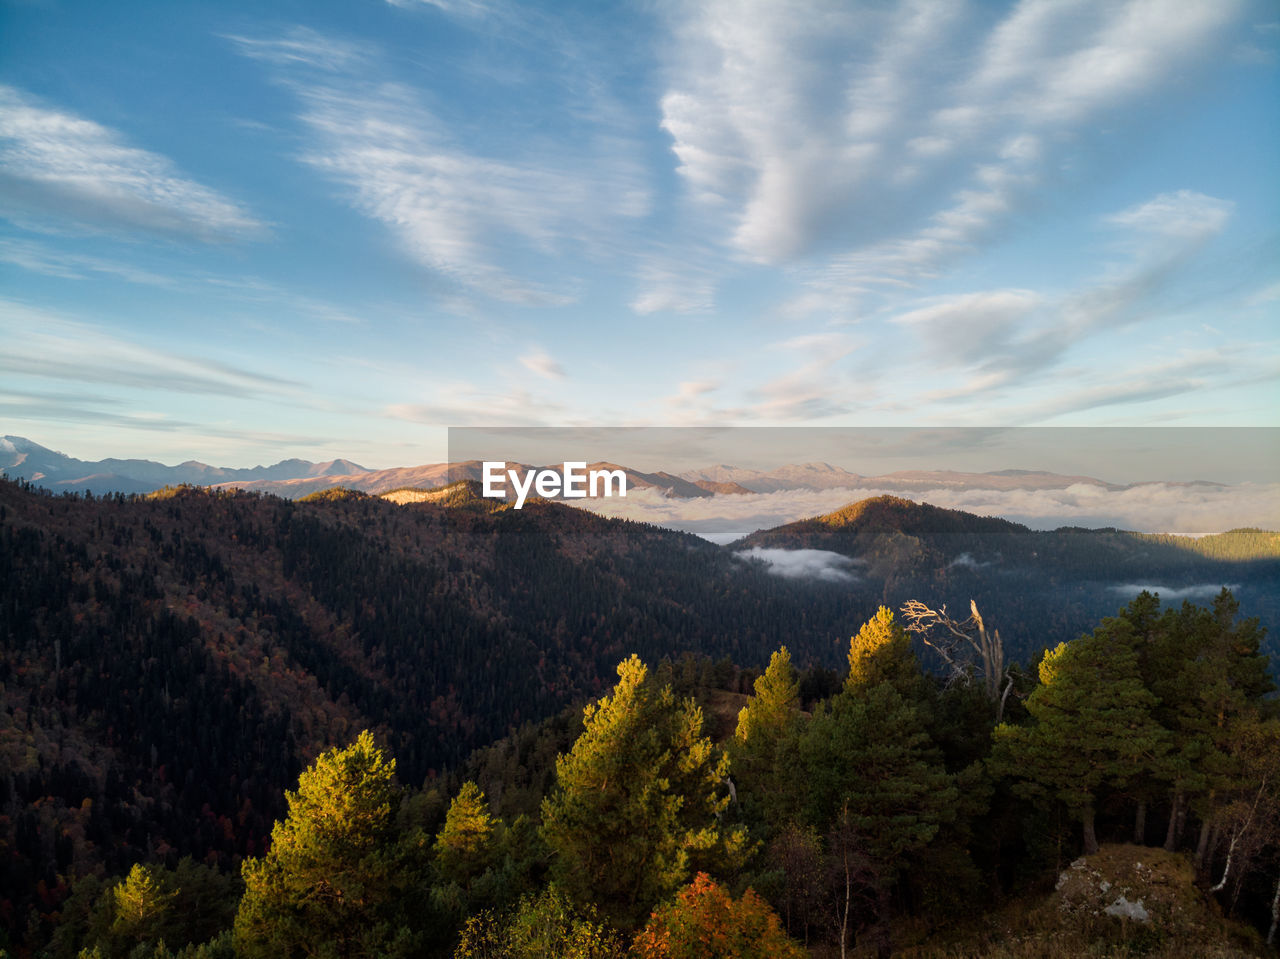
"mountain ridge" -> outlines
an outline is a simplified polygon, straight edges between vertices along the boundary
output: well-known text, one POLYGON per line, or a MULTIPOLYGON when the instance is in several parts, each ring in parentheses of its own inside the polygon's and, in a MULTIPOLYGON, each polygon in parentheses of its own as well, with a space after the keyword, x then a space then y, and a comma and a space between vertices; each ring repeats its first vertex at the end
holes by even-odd
MULTIPOLYGON (((57 491, 104 493, 147 493, 166 486, 188 484, 218 488, 235 488, 297 499, 331 488, 343 487, 377 495, 400 489, 435 489, 461 479, 481 481, 483 464, 477 460, 372 470, 343 457, 317 463, 297 458, 246 468, 216 467, 194 459, 172 466, 145 459, 108 458, 89 462, 46 448, 24 437, 0 436, 0 473, 57 491)), ((1223 485, 1206 481, 1174 482, 1156 480, 1122 484, 1082 475, 1009 468, 980 473, 950 470, 904 470, 878 475, 865 475, 823 462, 788 464, 766 471, 723 464, 684 471, 645 470, 606 461, 589 464, 589 468, 622 469, 631 489, 655 489, 665 496, 683 498, 776 493, 796 490, 867 489, 909 493, 942 489, 1007 491, 1064 489, 1080 485, 1114 492, 1159 483, 1177 486, 1223 485)), ((534 466, 514 463, 509 465, 522 476, 534 466)))

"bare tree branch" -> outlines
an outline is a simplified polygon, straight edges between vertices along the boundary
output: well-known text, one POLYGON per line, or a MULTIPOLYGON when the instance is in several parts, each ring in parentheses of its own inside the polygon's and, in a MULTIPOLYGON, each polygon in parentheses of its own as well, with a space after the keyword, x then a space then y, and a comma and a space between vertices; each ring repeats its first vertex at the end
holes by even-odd
POLYGON ((989 632, 976 604, 971 600, 969 617, 959 622, 947 613, 945 604, 935 610, 916 600, 910 600, 901 609, 905 621, 904 628, 918 636, 924 644, 938 653, 951 672, 947 682, 968 681, 969 671, 976 661, 981 669, 986 694, 995 706, 997 723, 1002 720, 1006 702, 1013 683, 1012 674, 1005 664, 1003 644, 997 630, 989 632))

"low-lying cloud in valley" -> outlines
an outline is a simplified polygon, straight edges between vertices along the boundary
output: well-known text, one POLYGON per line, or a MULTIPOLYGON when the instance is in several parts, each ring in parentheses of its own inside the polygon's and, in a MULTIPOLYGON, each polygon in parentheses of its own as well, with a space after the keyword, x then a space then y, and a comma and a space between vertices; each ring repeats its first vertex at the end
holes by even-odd
POLYGON ((904 493, 876 488, 844 488, 824 490, 787 490, 769 493, 686 499, 669 498, 654 490, 630 490, 625 498, 568 501, 605 516, 623 517, 689 532, 724 545, 752 532, 831 512, 845 505, 873 496, 888 494, 981 515, 1003 517, 1036 529, 1053 529, 1061 526, 1112 527, 1137 531, 1200 535, 1244 527, 1280 529, 1280 484, 1243 484, 1232 486, 1150 483, 1119 489, 1083 483, 1060 489, 1037 490, 937 489, 904 493))
POLYGON ((791 579, 808 579, 829 582, 854 582, 857 578, 853 570, 859 561, 838 553, 815 549, 798 549, 756 548, 735 552, 735 556, 741 559, 765 562, 769 573, 791 579))
POLYGON ((1219 594, 1224 587, 1230 590, 1238 596, 1243 588, 1240 584, 1222 584, 1206 583, 1182 587, 1171 587, 1148 584, 1126 584, 1111 587, 1112 591, 1131 598, 1145 591, 1158 595, 1163 602, 1168 603, 1186 600, 1199 603, 1210 601, 1219 594))

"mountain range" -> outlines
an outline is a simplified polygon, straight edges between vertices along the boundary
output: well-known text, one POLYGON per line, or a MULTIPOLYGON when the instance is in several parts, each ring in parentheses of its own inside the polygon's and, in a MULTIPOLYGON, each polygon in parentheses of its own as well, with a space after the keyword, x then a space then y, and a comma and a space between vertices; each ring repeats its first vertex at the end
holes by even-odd
MULTIPOLYGON (((475 460, 451 464, 431 464, 372 471, 345 458, 316 463, 296 458, 248 469, 217 467, 191 460, 171 467, 151 460, 111 458, 88 462, 54 451, 22 437, 0 436, 0 473, 57 491, 104 493, 144 493, 182 484, 242 489, 295 499, 338 486, 378 495, 400 489, 434 489, 459 480, 481 480, 482 463, 475 460)), ((687 498, 787 491, 867 488, 906 493, 930 490, 1048 490, 1083 485, 1114 491, 1130 487, 1091 477, 1021 469, 1008 469, 979 473, 944 470, 895 472, 881 475, 864 475, 822 462, 785 465, 768 471, 721 465, 685 471, 645 471, 606 462, 590 464, 594 468, 623 469, 630 489, 657 489, 670 497, 687 498)), ((512 464, 521 473, 534 467, 512 464)))

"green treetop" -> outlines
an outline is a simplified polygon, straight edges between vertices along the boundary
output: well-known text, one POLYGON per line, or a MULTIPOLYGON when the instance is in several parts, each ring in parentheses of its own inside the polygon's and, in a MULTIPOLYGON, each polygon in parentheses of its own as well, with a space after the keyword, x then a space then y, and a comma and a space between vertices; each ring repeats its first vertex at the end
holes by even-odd
POLYGON ((1169 746, 1168 734, 1152 716, 1157 701, 1141 680, 1132 624, 1121 618, 1108 618, 1090 635, 1062 645, 1047 653, 1040 666, 1040 683, 1025 704, 1035 722, 1025 727, 1002 724, 996 728, 992 763, 998 772, 1022 780, 1014 789, 1025 795, 1048 793, 1063 802, 1082 823, 1085 853, 1098 851, 1093 817, 1103 787, 1119 789, 1161 768, 1169 746))
POLYGON ((910 637, 889 608, 881 606, 875 616, 864 624, 856 636, 852 638, 848 654, 849 671, 845 685, 846 690, 853 692, 870 689, 887 681, 908 700, 920 702, 926 694, 927 681, 923 677, 918 660, 913 650, 910 637))
POLYGON ((799 684, 786 646, 772 655, 768 668, 754 683, 755 694, 741 710, 731 752, 738 797, 743 804, 747 816, 756 826, 780 821, 786 815, 787 784, 792 777, 789 755, 800 720, 799 684))
POLYGON ((419 832, 401 837, 395 824, 402 793, 395 780, 395 760, 385 759, 367 730, 350 746, 325 752, 301 775, 297 792, 286 792, 288 817, 273 828, 271 849, 264 858, 247 860, 241 868, 246 888, 234 926, 237 955, 248 957, 381 957, 407 954, 414 946, 411 915, 420 911, 414 895, 428 840, 419 832))
POLYGON ((760 742, 775 743, 783 739, 794 723, 800 705, 798 680, 787 647, 783 646, 773 654, 766 672, 754 681, 754 695, 739 713, 735 737, 740 744, 750 747, 760 742))
POLYGON ((647 682, 647 668, 634 656, 618 665, 619 680, 612 693, 584 710, 584 730, 570 751, 557 759, 555 790, 543 803, 543 836, 553 856, 553 874, 576 903, 597 905, 623 928, 634 928, 655 905, 687 881, 692 867, 702 861, 739 852, 745 841, 740 833, 724 834, 717 820, 728 804, 723 783, 728 767, 727 757, 716 757, 711 741, 702 735, 702 711, 690 700, 677 702, 669 686, 658 688, 647 682))
POLYGON ((443 826, 435 841, 434 850, 437 871, 444 882, 456 882, 463 886, 486 869, 492 859, 495 826, 483 792, 476 783, 469 781, 464 783, 458 795, 451 803, 443 826))

